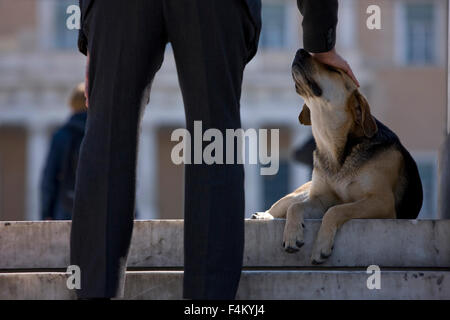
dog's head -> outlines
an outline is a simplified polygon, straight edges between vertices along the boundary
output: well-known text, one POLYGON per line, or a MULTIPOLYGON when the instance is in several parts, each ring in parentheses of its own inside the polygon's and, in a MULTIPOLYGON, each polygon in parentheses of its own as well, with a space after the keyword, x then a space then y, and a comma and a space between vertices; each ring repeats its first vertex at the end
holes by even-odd
POLYGON ((292 74, 294 79, 296 91, 305 100, 305 104, 299 116, 299 121, 305 125, 311 125, 311 119, 316 117, 334 128, 340 128, 344 127, 358 135, 364 135, 371 138, 377 131, 377 126, 375 121, 370 112, 370 108, 366 99, 361 95, 356 86, 349 76, 343 71, 321 63, 314 59, 307 51, 300 49, 297 53, 292 66, 292 74))

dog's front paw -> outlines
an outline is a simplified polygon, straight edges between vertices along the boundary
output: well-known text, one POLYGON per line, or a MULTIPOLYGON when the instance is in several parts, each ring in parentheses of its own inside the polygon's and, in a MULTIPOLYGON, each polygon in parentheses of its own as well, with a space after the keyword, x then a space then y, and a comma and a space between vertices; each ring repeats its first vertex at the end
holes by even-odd
POLYGON ((313 264, 321 264, 325 262, 332 253, 333 247, 334 237, 334 233, 326 234, 320 230, 312 251, 311 262, 313 264))
POLYGON ((289 253, 294 253, 300 250, 300 249, 304 244, 304 234, 303 236, 304 228, 304 224, 302 223, 298 226, 290 226, 287 221, 283 235, 283 246, 285 251, 289 253))
POLYGON ((272 215, 267 212, 255 212, 251 217, 251 219, 264 220, 272 220, 275 218, 272 215))

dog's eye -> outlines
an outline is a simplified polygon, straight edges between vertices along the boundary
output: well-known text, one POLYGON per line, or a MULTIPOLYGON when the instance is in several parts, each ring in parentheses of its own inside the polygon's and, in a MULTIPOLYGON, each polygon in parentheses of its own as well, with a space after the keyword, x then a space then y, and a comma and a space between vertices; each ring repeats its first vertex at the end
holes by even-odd
POLYGON ((336 69, 332 67, 327 65, 326 68, 327 70, 332 72, 340 74, 340 72, 336 69))

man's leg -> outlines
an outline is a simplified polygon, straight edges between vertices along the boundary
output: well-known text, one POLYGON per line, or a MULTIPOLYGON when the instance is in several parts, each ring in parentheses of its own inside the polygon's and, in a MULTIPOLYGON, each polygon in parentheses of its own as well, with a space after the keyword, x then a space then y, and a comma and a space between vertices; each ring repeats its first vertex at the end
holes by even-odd
POLYGON ((124 273, 133 225, 135 206, 135 178, 139 120, 143 106, 148 101, 144 96, 154 75, 162 63, 166 39, 162 8, 162 0, 111 0, 109 1, 94 1, 85 18, 85 27, 88 38, 88 48, 90 55, 89 78, 89 105, 86 132, 81 149, 77 174, 76 190, 71 237, 71 264, 80 266, 81 272, 81 288, 77 293, 80 298, 115 297, 122 295, 124 273))
MULTIPOLYGON (((249 16, 243 0, 168 0, 164 1, 169 39, 173 46, 186 113, 187 127, 193 137, 194 121, 202 120, 203 131, 212 128, 220 129, 224 137, 223 158, 225 163, 226 158, 225 145, 225 129, 240 129, 240 101, 242 78, 245 65, 252 52, 249 48, 256 32, 249 16)), ((190 164, 185 166, 184 290, 183 297, 193 299, 234 299, 238 287, 242 265, 244 241, 244 175, 243 166, 238 164, 190 164)))

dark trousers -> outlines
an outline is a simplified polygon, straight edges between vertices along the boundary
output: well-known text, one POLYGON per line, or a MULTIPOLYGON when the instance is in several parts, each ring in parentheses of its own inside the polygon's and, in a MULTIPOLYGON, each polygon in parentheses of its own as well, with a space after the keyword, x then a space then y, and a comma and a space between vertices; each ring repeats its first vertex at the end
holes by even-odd
MULTIPOLYGON (((202 121, 203 131, 213 127, 225 133, 225 129, 240 128, 240 100, 243 69, 255 52, 259 29, 252 11, 261 1, 243 0, 115 0, 91 2, 84 0, 83 27, 88 39, 88 50, 90 54, 89 79, 89 109, 85 136, 80 151, 71 237, 71 264, 81 268, 81 289, 77 291, 79 298, 116 297, 121 295, 134 218, 136 165, 140 117, 150 85, 163 60, 166 44, 171 43, 174 54, 185 107, 187 129, 193 134, 194 121, 202 121)), ((242 165, 193 164, 185 166, 184 298, 197 299, 233 299, 238 286, 242 266, 244 238, 244 174, 242 165)))

